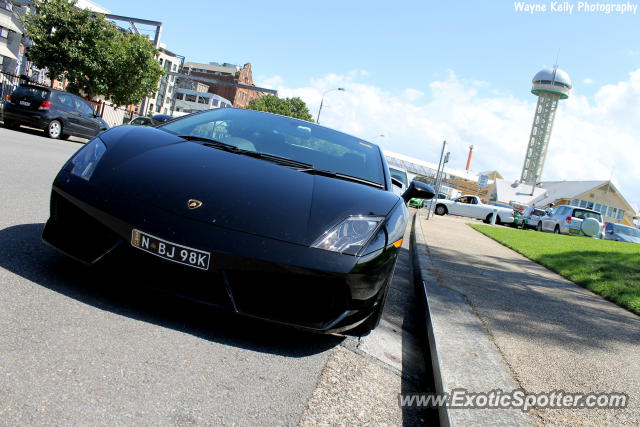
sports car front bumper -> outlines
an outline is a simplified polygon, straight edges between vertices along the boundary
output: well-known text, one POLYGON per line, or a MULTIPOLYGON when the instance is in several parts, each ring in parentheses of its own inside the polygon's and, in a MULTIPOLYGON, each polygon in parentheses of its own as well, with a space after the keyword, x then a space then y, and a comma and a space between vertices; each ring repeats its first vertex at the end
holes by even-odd
POLYGON ((241 314, 316 332, 338 332, 353 328, 371 316, 382 299, 393 273, 397 252, 393 246, 362 257, 344 255, 204 224, 149 205, 119 203, 120 208, 99 208, 76 198, 54 185, 51 198, 51 216, 44 229, 43 240, 52 247, 87 265, 117 267, 121 278, 134 285, 148 286, 241 314), (132 247, 130 243, 131 232, 135 227, 168 240, 210 252, 212 258, 208 271, 203 271, 166 261, 132 247))

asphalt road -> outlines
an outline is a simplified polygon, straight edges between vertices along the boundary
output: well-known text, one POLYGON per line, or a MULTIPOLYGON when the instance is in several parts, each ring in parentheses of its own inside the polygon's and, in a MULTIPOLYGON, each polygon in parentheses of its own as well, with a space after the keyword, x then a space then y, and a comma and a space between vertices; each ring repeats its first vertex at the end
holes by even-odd
POLYGON ((381 328, 364 338, 311 335, 225 314, 200 305, 138 289, 123 281, 107 280, 40 243, 40 233, 47 218, 50 187, 56 172, 80 145, 76 142, 49 140, 36 131, 15 132, 0 127, 0 425, 94 425, 139 424, 170 425, 219 424, 287 425, 304 423, 399 424, 434 423, 431 415, 398 408, 398 392, 429 390, 429 372, 424 362, 421 321, 413 293, 407 233, 381 328))

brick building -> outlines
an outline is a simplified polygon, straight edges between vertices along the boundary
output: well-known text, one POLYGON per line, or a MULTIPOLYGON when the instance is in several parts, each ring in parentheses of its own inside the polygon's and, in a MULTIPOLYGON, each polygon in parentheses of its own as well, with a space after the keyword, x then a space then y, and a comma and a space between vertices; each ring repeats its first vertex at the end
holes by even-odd
MULTIPOLYGON (((183 67, 182 73, 198 77, 213 79, 236 84, 240 84, 255 87, 252 77, 252 72, 250 62, 241 67, 229 63, 219 64, 215 63, 205 64, 190 62, 186 62, 183 67)), ((253 99, 259 98, 262 94, 258 91, 224 84, 204 83, 209 87, 208 92, 214 94, 231 101, 234 107, 245 108, 249 103, 253 99)))

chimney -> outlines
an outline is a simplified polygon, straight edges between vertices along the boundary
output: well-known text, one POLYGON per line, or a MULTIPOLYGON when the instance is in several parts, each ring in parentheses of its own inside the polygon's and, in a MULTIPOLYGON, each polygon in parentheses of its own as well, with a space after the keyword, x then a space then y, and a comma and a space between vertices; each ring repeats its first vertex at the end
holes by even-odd
POLYGON ((472 157, 474 146, 472 145, 469 146, 469 151, 468 158, 466 166, 466 170, 469 171, 472 157))

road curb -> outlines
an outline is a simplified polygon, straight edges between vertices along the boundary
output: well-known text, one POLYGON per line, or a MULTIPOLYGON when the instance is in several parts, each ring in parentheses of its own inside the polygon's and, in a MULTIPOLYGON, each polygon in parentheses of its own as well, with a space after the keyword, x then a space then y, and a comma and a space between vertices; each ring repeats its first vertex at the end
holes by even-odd
MULTIPOLYGON (((464 295, 445 286, 431 272, 431 262, 428 251, 428 246, 423 226, 425 216, 420 209, 413 219, 412 236, 412 249, 415 280, 423 300, 425 317, 431 354, 435 385, 437 393, 450 393, 456 389, 465 389, 472 392, 489 392, 497 389, 509 392, 521 388, 512 377, 508 368, 485 327, 474 311, 464 295)), ((491 409, 449 408, 439 406, 440 425, 447 426, 488 425, 522 426, 535 424, 533 416, 516 409, 491 409)))

